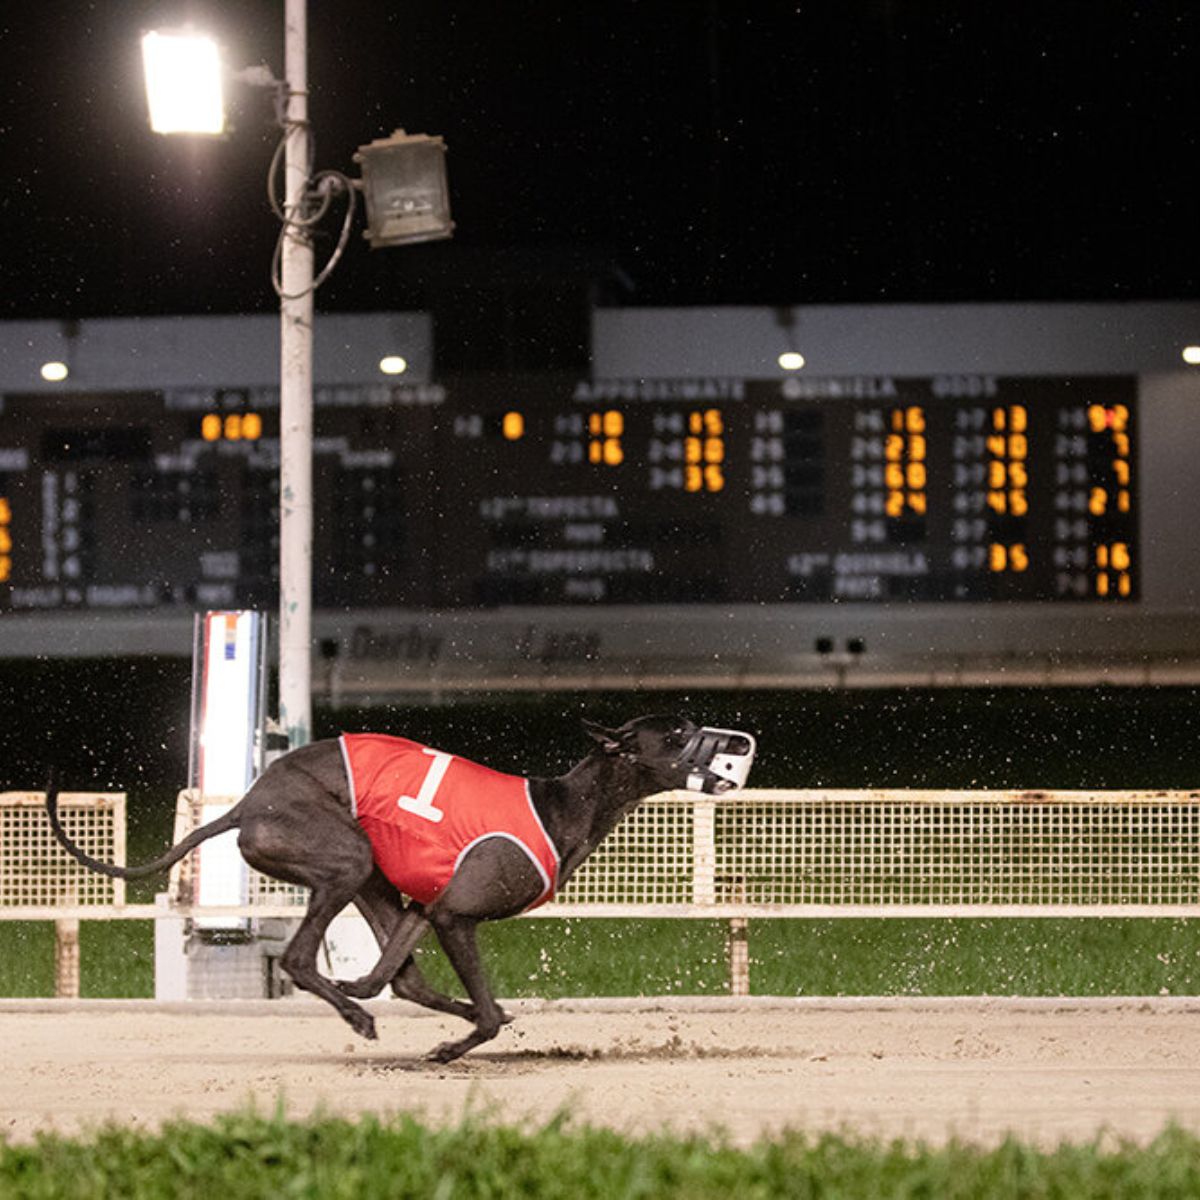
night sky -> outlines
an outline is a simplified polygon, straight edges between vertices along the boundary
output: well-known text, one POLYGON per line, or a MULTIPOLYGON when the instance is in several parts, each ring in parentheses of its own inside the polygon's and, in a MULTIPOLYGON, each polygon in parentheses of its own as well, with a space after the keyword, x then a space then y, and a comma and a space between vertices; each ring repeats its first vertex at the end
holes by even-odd
MULTIPOLYGON (((1195 175, 1200 111, 1200 7, 1193 0, 956 2, 881 0, 776 3, 745 0, 519 0, 471 4, 442 0, 310 0, 310 87, 318 166, 354 172, 354 148, 399 126, 446 137, 457 235, 451 243, 369 252, 357 226, 348 255, 317 299, 324 311, 435 308, 553 307, 564 294, 621 305, 1194 298, 1200 283, 1195 175)), ((282 0, 9 0, 1 13, 0 146, 4 166, 0 318, 74 318, 107 315, 270 311, 276 304, 267 276, 276 227, 265 200, 265 174, 277 134, 267 94, 240 87, 229 96, 235 129, 224 139, 187 143, 151 135, 145 117, 138 40, 141 30, 188 18, 217 32, 237 66, 264 61, 283 74, 282 0)), ((318 248, 319 261, 338 232, 330 220, 318 248)))

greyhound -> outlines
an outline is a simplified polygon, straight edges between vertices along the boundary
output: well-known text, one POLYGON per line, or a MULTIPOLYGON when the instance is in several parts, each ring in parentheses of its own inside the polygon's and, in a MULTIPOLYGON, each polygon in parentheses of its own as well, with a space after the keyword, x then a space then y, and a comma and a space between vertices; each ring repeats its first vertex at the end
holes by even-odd
POLYGON ((237 828, 239 851, 250 866, 271 877, 310 889, 309 906, 280 962, 297 987, 325 999, 362 1037, 376 1038, 375 1019, 355 1000, 373 996, 390 984, 395 995, 472 1022, 475 1028, 463 1038, 438 1045, 428 1058, 443 1064, 492 1039, 510 1019, 494 998, 475 940, 478 922, 510 917, 544 901, 571 876, 608 833, 646 796, 672 788, 717 793, 744 785, 755 750, 752 735, 698 726, 686 719, 641 716, 613 730, 584 720, 594 748, 564 776, 517 779, 413 743, 423 776, 388 793, 387 808, 408 810, 419 829, 401 836, 401 850, 423 841, 424 831, 441 822, 447 807, 441 793, 454 762, 483 775, 522 785, 528 816, 544 835, 539 854, 517 835, 484 832, 459 851, 447 879, 423 889, 385 873, 372 840, 349 749, 357 743, 403 741, 370 735, 352 735, 314 742, 284 755, 268 766, 233 809, 190 834, 153 862, 124 868, 92 859, 69 840, 57 815, 57 787, 52 780, 45 800, 53 832, 66 851, 87 868, 112 877, 139 878, 164 871, 207 839, 237 828), (334 982, 317 973, 317 953, 329 922, 352 901, 367 920, 382 950, 375 968, 357 980, 334 982), (469 1003, 440 994, 423 979, 413 958, 416 945, 431 927, 469 995, 469 1003))

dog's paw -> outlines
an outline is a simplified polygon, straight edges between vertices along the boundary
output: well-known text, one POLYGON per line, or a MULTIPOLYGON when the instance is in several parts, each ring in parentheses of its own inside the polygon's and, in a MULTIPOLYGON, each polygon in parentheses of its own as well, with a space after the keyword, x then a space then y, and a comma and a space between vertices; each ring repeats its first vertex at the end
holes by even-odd
POLYGON ((345 1014, 345 1018, 352 1028, 363 1037, 369 1040, 376 1040, 378 1036, 374 1017, 364 1009, 355 1006, 345 1014))
POLYGON ((460 1042, 446 1042, 438 1046, 426 1056, 426 1061, 439 1064, 445 1064, 455 1060, 463 1055, 469 1047, 460 1042))

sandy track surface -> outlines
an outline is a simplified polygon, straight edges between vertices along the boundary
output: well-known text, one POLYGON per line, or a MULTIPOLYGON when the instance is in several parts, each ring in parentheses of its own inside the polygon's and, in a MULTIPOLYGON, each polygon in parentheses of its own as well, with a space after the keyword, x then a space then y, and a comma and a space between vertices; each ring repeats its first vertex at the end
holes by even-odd
POLYGON ((512 1002, 517 1019, 493 1042, 449 1066, 429 1065, 421 1056, 466 1026, 395 1002, 376 1002, 380 1040, 365 1042, 312 1000, 205 1003, 0 1001, 0 1132, 22 1140, 43 1129, 71 1131, 109 1120, 150 1127, 176 1115, 198 1119, 252 1104, 271 1112, 281 1095, 290 1114, 417 1111, 434 1120, 455 1119, 466 1110, 489 1112, 504 1120, 543 1122, 565 1108, 583 1121, 638 1132, 664 1128, 704 1132, 719 1127, 741 1144, 786 1127, 941 1140, 951 1135, 990 1144, 1010 1131, 1045 1145, 1109 1134, 1145 1141, 1171 1120, 1200 1133, 1200 1000, 769 999, 707 1000, 512 1002))

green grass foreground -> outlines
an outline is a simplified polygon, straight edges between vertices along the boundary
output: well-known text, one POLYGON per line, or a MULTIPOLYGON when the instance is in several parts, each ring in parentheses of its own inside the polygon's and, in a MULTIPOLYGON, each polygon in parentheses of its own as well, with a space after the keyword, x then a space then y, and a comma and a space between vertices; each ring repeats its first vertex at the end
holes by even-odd
POLYGON ((470 1117, 457 1127, 431 1128, 412 1117, 291 1121, 245 1113, 220 1118, 208 1126, 178 1121, 153 1134, 109 1126, 80 1139, 46 1135, 27 1145, 0 1144, 0 1197, 121 1198, 125 1200, 270 1197, 370 1200, 374 1197, 467 1198, 668 1199, 674 1197, 921 1198, 988 1200, 992 1198, 1192 1198, 1200 1193, 1200 1140, 1172 1129, 1147 1146, 1086 1144, 1041 1151, 1011 1140, 989 1150, 952 1142, 945 1147, 793 1134, 736 1150, 720 1136, 678 1138, 661 1134, 639 1139, 555 1120, 540 1129, 524 1130, 470 1117))

